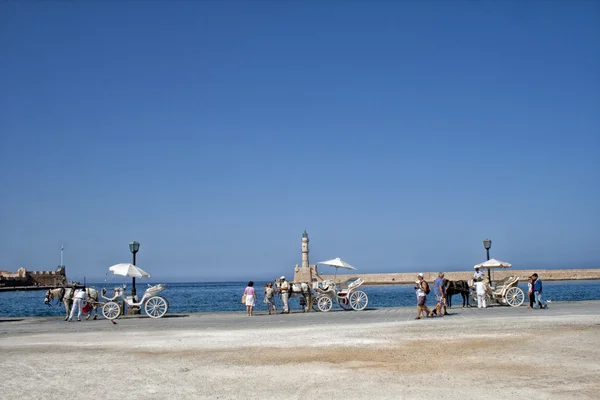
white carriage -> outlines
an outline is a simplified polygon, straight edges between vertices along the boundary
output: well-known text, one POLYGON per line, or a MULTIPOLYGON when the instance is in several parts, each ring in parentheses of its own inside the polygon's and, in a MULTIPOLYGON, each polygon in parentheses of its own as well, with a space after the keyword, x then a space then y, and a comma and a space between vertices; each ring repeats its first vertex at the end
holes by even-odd
MULTIPOLYGON (((167 313, 169 305, 166 299, 157 295, 165 289, 165 284, 149 285, 148 286, 139 302, 137 296, 125 296, 126 284, 121 286, 114 287, 112 297, 107 297, 107 292, 106 287, 102 288, 101 297, 108 301, 102 305, 102 313, 105 318, 112 320, 117 318, 124 312, 119 302, 126 304, 126 307, 143 309, 150 318, 161 318, 167 313)), ((109 271, 115 274, 134 278, 134 283, 136 278, 146 278, 150 276, 147 272, 136 266, 131 264, 117 264, 110 267, 109 271)))
POLYGON ((156 285, 149 285, 144 294, 139 302, 132 296, 125 296, 125 291, 126 285, 114 288, 112 297, 106 297, 106 288, 103 288, 101 296, 108 301, 102 307, 102 313, 105 318, 111 320, 118 318, 123 311, 118 301, 124 301, 128 307, 144 309, 147 315, 152 318, 161 318, 168 312, 168 303, 166 299, 156 295, 165 289, 164 283, 156 285))
POLYGON ((331 310, 335 300, 344 310, 355 310, 360 311, 366 308, 369 300, 367 294, 363 291, 357 289, 365 282, 360 278, 351 278, 338 285, 332 280, 327 280, 320 282, 315 282, 313 286, 314 291, 312 304, 315 311, 327 312, 331 310))
MULTIPOLYGON (((491 270, 499 268, 511 268, 513 264, 492 259, 483 263, 475 265, 475 268, 488 268, 488 281, 486 284, 486 302, 490 304, 494 303, 502 305, 508 305, 513 307, 517 307, 522 305, 525 299, 525 295, 522 289, 518 287, 519 275, 509 276, 492 284, 492 275, 491 270)), ((474 290, 471 293, 471 301, 477 303, 477 296, 474 290)), ((474 282, 470 280, 469 285, 473 286, 474 282)))

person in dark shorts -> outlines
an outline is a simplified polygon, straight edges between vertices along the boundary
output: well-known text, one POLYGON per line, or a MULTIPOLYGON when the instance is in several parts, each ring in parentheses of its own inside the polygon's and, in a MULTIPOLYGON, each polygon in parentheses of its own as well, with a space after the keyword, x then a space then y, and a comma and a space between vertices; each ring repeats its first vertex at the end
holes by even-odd
POLYGON ((426 296, 429 291, 428 283, 424 279, 424 275, 421 273, 418 274, 418 279, 416 282, 417 286, 415 286, 417 299, 417 304, 418 308, 417 315, 416 319, 421 319, 421 315, 424 310, 427 317, 431 317, 431 313, 426 304, 427 298, 426 296))

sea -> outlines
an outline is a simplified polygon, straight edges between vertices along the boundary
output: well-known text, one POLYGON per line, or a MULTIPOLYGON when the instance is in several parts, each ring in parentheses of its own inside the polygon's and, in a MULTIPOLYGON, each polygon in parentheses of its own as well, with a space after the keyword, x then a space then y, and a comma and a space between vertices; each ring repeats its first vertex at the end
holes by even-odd
MULTIPOLYGON (((241 297, 248 282, 217 282, 205 283, 167 283, 165 290, 160 293, 169 303, 168 313, 214 312, 244 312, 244 307, 241 303, 241 297)), ((64 305, 58 306, 54 300, 50 306, 44 304, 45 290, 37 291, 0 292, 0 317, 51 316, 64 316, 64 305)), ((566 301, 600 300, 600 279, 589 281, 565 281, 543 282, 544 298, 553 302, 566 301)), ((364 285, 359 288, 366 293, 369 300, 368 309, 378 308, 411 306, 415 305, 415 291, 412 285, 386 285, 368 286, 364 285)), ((255 286, 259 299, 257 310, 266 310, 262 294, 265 282, 255 282, 255 286)), ((293 297, 290 301, 291 310, 302 310, 298 299, 293 297)), ((147 283, 141 284, 137 283, 136 288, 139 297, 144 292, 147 283)), ((453 300, 454 307, 462 305, 461 295, 454 295, 453 300)), ((87 284, 100 291, 105 284, 87 284)), ((106 289, 110 295, 115 285, 109 285, 106 289)), ((518 285, 527 293, 527 283, 518 285)), ((433 304, 433 296, 429 296, 428 304, 433 304)), ((333 307, 339 307, 335 302, 333 307)), ((130 287, 126 289, 129 294, 130 287)))

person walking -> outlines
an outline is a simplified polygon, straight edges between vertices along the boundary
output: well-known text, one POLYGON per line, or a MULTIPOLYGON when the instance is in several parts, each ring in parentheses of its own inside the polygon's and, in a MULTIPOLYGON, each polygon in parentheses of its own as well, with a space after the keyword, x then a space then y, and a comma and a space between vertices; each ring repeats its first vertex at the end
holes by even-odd
POLYGON ((416 282, 417 286, 415 287, 416 291, 417 301, 417 317, 414 319, 421 319, 421 315, 424 310, 426 313, 426 317, 431 317, 431 312, 426 305, 427 297, 426 299, 427 292, 428 294, 430 290, 427 283, 424 279, 423 273, 418 273, 418 279, 416 282))
POLYGON ((533 283, 533 288, 535 297, 534 308, 540 308, 544 309, 547 308, 547 305, 543 298, 542 286, 542 282, 537 273, 534 273, 532 276, 534 280, 533 283))
POLYGON ((485 282, 480 277, 475 284, 478 304, 478 308, 487 308, 486 299, 486 289, 485 282))
POLYGON ((275 291, 272 286, 272 285, 271 281, 265 285, 264 292, 265 296, 264 301, 265 304, 267 304, 268 312, 269 316, 272 312, 277 315, 277 310, 275 302, 275 291))
POLYGON ((434 315, 442 316, 447 314, 446 301, 446 295, 447 297, 446 289, 444 285, 444 273, 440 272, 437 277, 434 281, 433 286, 434 284, 434 292, 436 299, 436 307, 433 311, 434 315), (443 306, 444 311, 442 314, 441 310, 443 306))
POLYGON ((87 295, 85 287, 82 289, 76 289, 74 294, 72 307, 71 310, 70 315, 68 319, 69 323, 73 319, 76 308, 78 311, 77 320, 81 322, 81 318, 83 302, 87 299, 87 295))
POLYGON ((530 276, 528 278, 528 292, 529 304, 529 308, 533 308, 533 306, 535 302, 535 296, 533 288, 533 278, 534 277, 530 276))
POLYGON ((281 276, 280 281, 281 281, 279 289, 282 301, 282 305, 283 309, 282 314, 289 314, 289 302, 288 304, 289 296, 289 291, 290 287, 288 282, 286 280, 285 276, 281 276))
POLYGON ((244 294, 246 297, 246 307, 247 315, 249 316, 253 316, 253 309, 255 304, 256 296, 255 289, 253 288, 254 284, 254 281, 250 281, 244 292, 244 294))

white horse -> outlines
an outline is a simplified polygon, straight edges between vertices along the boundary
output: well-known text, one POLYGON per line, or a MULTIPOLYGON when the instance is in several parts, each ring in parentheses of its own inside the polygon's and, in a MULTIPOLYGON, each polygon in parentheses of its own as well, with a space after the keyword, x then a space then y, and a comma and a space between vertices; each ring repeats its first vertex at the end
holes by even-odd
MULTIPOLYGON (((310 309, 310 305, 312 294, 309 284, 305 282, 299 283, 290 283, 289 298, 296 297, 300 297, 300 305, 304 307, 304 312, 308 312, 310 309)), ((280 279, 275 279, 275 285, 278 291, 280 288, 282 283, 280 279)))
MULTIPOLYGON (((58 303, 56 304, 64 303, 65 307, 66 315, 65 321, 68 320, 70 312, 73 302, 73 296, 74 292, 73 288, 57 288, 53 289, 49 289, 46 293, 44 301, 45 304, 50 306, 53 299, 57 299, 58 303)), ((99 297, 98 292, 95 288, 86 287, 86 292, 88 300, 97 304, 99 297)), ((92 312, 96 312, 93 319, 96 320, 98 316, 98 305, 92 305, 93 309, 86 317, 86 319, 90 319, 92 312)))

